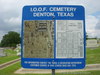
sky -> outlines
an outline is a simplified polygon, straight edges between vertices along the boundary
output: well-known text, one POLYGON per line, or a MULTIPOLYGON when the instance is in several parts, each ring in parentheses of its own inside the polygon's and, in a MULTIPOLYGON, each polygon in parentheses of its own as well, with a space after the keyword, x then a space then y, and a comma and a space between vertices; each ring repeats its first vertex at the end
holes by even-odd
POLYGON ((86 31, 89 37, 96 37, 100 38, 100 0, 0 0, 0 40, 2 39, 3 35, 7 34, 9 30, 10 31, 15 31, 19 33, 21 33, 21 26, 22 14, 22 10, 23 6, 28 5, 81 5, 85 7, 85 19, 86 31))

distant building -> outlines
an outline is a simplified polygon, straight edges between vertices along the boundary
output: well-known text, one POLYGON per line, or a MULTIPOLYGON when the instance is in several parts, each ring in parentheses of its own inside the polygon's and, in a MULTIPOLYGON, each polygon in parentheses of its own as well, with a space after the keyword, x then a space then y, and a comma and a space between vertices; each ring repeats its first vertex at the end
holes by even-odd
POLYGON ((96 39, 90 39, 86 41, 86 47, 89 48, 95 48, 99 46, 99 44, 98 44, 96 39))

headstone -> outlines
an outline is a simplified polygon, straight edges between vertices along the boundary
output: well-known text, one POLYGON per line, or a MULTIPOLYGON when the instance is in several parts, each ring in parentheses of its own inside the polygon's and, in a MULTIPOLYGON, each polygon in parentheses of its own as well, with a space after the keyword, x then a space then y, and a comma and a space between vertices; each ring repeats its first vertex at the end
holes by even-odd
POLYGON ((0 57, 5 56, 7 55, 4 53, 4 49, 2 48, 0 48, 0 57))
POLYGON ((15 50, 17 52, 17 56, 21 56, 21 48, 20 44, 17 44, 15 50))

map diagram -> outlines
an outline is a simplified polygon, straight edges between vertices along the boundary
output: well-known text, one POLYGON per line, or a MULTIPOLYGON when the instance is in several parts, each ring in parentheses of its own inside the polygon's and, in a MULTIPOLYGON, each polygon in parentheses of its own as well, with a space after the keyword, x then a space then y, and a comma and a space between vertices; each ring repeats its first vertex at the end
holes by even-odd
MULTIPOLYGON (((24 48, 23 46, 24 52, 23 50, 24 54, 24 57, 27 58, 54 58, 54 51, 55 53, 54 48, 54 20, 28 20, 30 21, 26 20, 24 22, 24 48)), ((57 20, 55 21, 56 23, 56 49, 55 47, 56 51, 56 58, 83 58, 84 56, 84 40, 83 42, 84 37, 83 22, 83 20, 57 20)))
POLYGON ((56 27, 56 40, 57 38, 56 47, 57 45, 56 50, 56 58, 83 58, 84 56, 84 45, 83 38, 84 40, 83 22, 82 20, 57 20, 56 23, 57 24, 56 27))
POLYGON ((53 53, 54 49, 54 21, 52 20, 28 20, 30 21, 26 20, 24 22, 24 38, 23 42, 24 44, 23 51, 24 49, 23 53, 24 51, 24 57, 27 58, 54 58, 54 51, 53 53))

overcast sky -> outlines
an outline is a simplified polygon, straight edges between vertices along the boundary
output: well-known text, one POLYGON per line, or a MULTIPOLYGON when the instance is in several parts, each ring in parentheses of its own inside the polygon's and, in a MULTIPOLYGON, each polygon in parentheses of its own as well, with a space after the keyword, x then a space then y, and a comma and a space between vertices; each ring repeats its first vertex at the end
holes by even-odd
POLYGON ((0 40, 1 40, 3 35, 4 35, 9 31, 16 31, 20 33, 21 29, 21 22, 22 16, 21 18, 22 12, 22 10, 23 6, 28 5, 81 5, 85 7, 86 19, 86 32, 88 33, 89 37, 100 37, 100 0, 0 0, 0 40))

